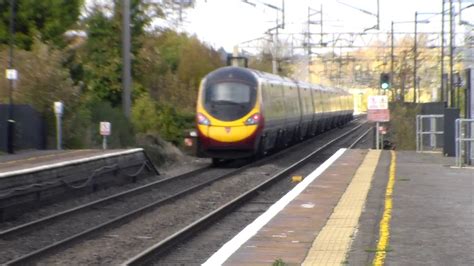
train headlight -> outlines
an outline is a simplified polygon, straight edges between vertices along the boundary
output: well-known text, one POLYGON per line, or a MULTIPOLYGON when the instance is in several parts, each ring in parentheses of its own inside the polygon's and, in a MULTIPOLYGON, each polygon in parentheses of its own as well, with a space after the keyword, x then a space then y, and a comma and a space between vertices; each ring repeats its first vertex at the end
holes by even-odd
POLYGON ((252 115, 246 120, 245 125, 255 125, 259 123, 261 119, 261 117, 259 113, 256 113, 252 115))
POLYGON ((200 113, 198 113, 197 116, 197 120, 198 124, 205 125, 209 126, 210 124, 210 122, 208 118, 202 114, 200 113))

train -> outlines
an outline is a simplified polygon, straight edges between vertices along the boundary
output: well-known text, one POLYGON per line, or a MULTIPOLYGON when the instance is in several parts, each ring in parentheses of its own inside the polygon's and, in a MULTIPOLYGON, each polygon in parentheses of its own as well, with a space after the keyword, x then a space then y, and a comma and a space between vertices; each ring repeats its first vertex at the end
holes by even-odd
POLYGON ((351 94, 341 89, 327 87, 300 81, 244 67, 227 66, 212 71, 202 79, 199 88, 196 109, 197 153, 198 157, 212 158, 213 164, 218 164, 224 160, 264 156, 269 151, 280 149, 334 127, 343 125, 353 119, 353 100, 351 94))

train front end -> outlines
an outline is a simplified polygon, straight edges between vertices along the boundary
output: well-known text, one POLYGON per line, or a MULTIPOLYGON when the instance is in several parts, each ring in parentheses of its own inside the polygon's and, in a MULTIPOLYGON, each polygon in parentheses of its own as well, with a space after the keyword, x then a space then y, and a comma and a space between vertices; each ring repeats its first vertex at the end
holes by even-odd
POLYGON ((199 140, 198 147, 198 155, 201 157, 209 157, 215 160, 226 159, 232 159, 250 157, 256 153, 258 146, 258 142, 263 124, 263 117, 260 110, 258 91, 258 82, 254 73, 247 69, 235 67, 225 67, 214 71, 207 75, 201 83, 199 91, 196 117, 196 121, 199 140))

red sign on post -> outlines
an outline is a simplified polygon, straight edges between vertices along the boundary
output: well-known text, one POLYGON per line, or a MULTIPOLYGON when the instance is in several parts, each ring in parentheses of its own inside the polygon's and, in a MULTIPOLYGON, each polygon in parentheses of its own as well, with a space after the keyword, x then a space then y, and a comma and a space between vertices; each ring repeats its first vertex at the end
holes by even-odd
POLYGON ((368 118, 366 118, 370 121, 377 122, 386 122, 390 121, 390 114, 388 109, 383 109, 379 110, 368 110, 368 118))

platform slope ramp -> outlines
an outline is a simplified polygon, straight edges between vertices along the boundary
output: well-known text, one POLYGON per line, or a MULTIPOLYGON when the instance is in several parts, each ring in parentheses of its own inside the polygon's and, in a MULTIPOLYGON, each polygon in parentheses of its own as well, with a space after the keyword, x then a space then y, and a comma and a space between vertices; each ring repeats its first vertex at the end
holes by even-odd
POLYGON ((52 151, 35 152, 25 156, 18 155, 11 160, 4 156, 0 161, 0 221, 13 217, 26 210, 58 201, 87 194, 104 188, 137 181, 142 178, 160 175, 158 171, 143 149, 114 150, 81 150, 50 152, 52 151))

